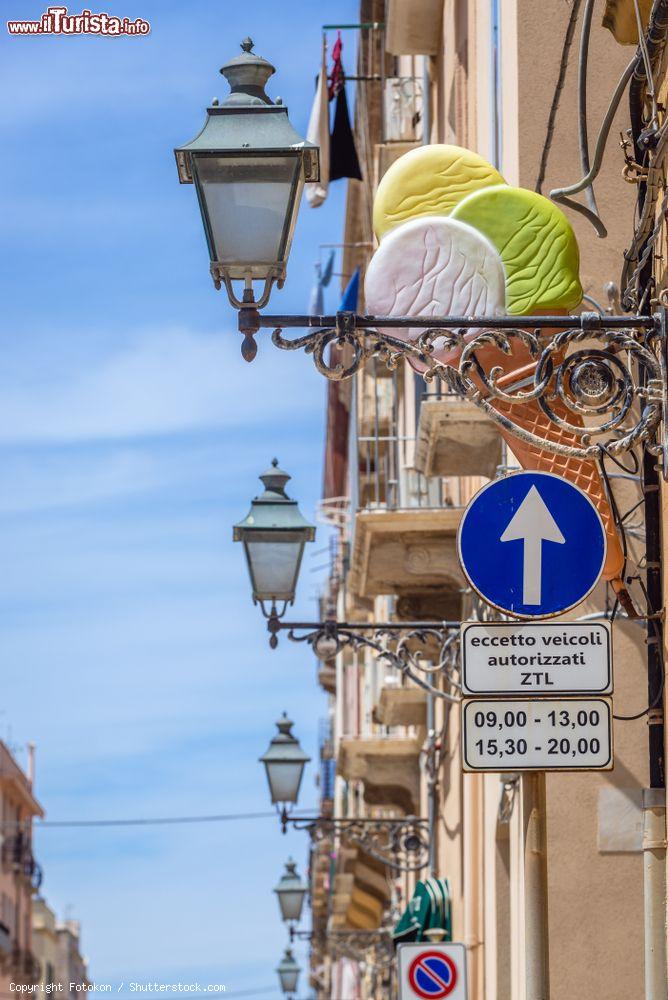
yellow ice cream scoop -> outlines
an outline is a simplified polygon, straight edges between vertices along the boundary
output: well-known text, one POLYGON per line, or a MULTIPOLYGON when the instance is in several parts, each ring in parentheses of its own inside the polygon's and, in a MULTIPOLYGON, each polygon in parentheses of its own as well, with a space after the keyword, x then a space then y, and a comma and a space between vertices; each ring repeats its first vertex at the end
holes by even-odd
POLYGON ((478 153, 453 145, 435 144, 417 148, 406 153, 393 163, 381 180, 374 200, 373 222, 375 234, 380 240, 386 232, 408 220, 427 215, 447 216, 463 198, 483 188, 505 184, 504 177, 478 153))
POLYGON ((469 195, 453 209, 452 218, 476 228, 495 246, 501 257, 506 273, 506 307, 509 314, 526 315, 539 311, 570 310, 582 301, 582 289, 579 278, 579 252, 575 235, 569 222, 561 210, 546 198, 530 190, 501 185, 477 191, 469 195))

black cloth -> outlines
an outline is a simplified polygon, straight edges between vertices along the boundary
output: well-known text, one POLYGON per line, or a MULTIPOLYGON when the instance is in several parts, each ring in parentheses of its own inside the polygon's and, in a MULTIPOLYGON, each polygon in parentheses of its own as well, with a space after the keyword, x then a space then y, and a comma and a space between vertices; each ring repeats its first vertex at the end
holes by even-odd
POLYGON ((330 181, 345 178, 362 180, 362 176, 350 122, 345 85, 338 88, 335 98, 336 102, 333 126, 330 138, 330 164, 329 177, 330 181))

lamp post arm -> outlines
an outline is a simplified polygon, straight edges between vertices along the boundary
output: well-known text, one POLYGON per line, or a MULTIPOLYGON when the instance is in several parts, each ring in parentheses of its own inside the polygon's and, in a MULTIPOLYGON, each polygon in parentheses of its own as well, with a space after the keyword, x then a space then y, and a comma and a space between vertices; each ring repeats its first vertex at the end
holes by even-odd
POLYGON ((304 642, 310 645, 315 655, 324 660, 331 659, 346 647, 356 650, 370 649, 380 659, 412 680, 421 688, 441 699, 452 702, 460 702, 459 659, 459 636, 461 623, 457 621, 377 622, 367 623, 341 622, 331 619, 320 622, 284 622, 274 607, 266 617, 271 647, 277 647, 279 633, 285 630, 291 642, 304 642), (450 690, 435 686, 429 679, 440 674, 446 676, 450 690), (436 655, 428 659, 424 654, 430 644, 435 647, 436 655))
POLYGON ((319 816, 292 816, 284 806, 280 814, 282 832, 286 834, 288 827, 298 830, 307 830, 314 839, 318 840, 335 835, 355 844, 396 872, 419 872, 429 864, 429 822, 428 818, 408 816, 397 818, 334 818, 319 816))
POLYGON ((656 441, 657 431, 668 406, 665 383, 666 307, 652 316, 613 316, 589 311, 578 315, 468 316, 371 316, 342 311, 331 315, 263 315, 253 307, 239 311, 239 325, 246 347, 260 329, 273 328, 272 342, 280 349, 310 353, 319 372, 334 381, 350 378, 371 358, 379 358, 392 370, 404 358, 423 367, 425 381, 439 380, 446 392, 468 400, 506 431, 529 445, 569 458, 598 461, 606 454, 622 454, 645 440, 656 454, 668 454, 665 440, 656 441), (540 432, 517 423, 510 405, 534 401, 549 421, 565 433, 540 436, 540 432), (517 345, 525 361, 515 366, 521 376, 517 385, 503 388, 512 372, 483 365, 477 351, 492 347, 511 358, 517 345), (283 329, 301 329, 309 331, 291 340, 282 336, 283 329), (435 351, 448 350, 448 362, 438 361, 435 351), (392 333, 411 330, 410 339, 392 333), (330 354, 329 345, 347 349, 330 354), (642 379, 637 376, 638 367, 645 373, 642 379))

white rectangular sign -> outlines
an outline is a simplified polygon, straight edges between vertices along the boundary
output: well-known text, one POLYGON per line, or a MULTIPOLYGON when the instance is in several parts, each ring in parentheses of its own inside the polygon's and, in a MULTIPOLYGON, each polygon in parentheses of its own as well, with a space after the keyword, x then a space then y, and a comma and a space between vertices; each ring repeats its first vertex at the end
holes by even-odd
POLYGON ((518 623, 463 622, 461 628, 462 689, 465 695, 519 694, 524 695, 607 694, 612 692, 612 648, 610 626, 608 622, 518 623))
POLYGON ((399 989, 398 1000, 423 1000, 430 997, 452 1000, 467 1000, 466 953, 465 945, 460 943, 433 943, 424 942, 419 944, 412 943, 400 944, 397 949, 398 959, 399 989))
POLYGON ((612 702, 607 698, 557 699, 474 699, 463 702, 462 723, 462 746, 463 768, 468 771, 587 770, 605 770, 613 768, 612 735, 612 702))

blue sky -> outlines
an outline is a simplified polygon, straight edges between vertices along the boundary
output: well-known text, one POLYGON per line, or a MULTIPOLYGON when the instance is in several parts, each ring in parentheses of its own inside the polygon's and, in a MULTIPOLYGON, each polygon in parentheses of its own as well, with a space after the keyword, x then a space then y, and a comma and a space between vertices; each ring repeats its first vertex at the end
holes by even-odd
MULTIPOLYGON (((212 282, 193 188, 179 187, 172 149, 197 134, 208 102, 228 89, 218 71, 248 32, 279 71, 268 89, 286 101, 294 126, 304 134, 318 70, 321 20, 356 21, 357 3, 345 0, 326 12, 319 3, 108 0, 101 9, 151 21, 150 36, 126 39, 1 37, 0 72, 2 299, 0 387, 0 591, 2 688, 0 734, 21 750, 29 739, 37 743, 37 793, 51 820, 263 811, 269 802, 257 756, 265 750, 276 716, 287 707, 304 746, 315 755, 317 724, 325 705, 308 651, 284 643, 271 653, 258 612, 251 605, 240 549, 231 543, 231 524, 245 514, 257 477, 275 453, 294 478, 290 488, 312 518, 321 482, 324 383, 307 357, 275 351, 265 334, 253 366, 241 361, 234 313, 212 282)), ((100 982, 189 979, 226 984, 230 991, 271 986, 286 937, 271 890, 290 851, 305 865, 305 834, 281 835, 273 819, 224 824, 140 829, 41 830, 36 852, 45 870, 44 895, 57 910, 80 919, 92 976, 100 982)), ((285 289, 271 298, 275 312, 306 311, 318 244, 341 239, 345 188, 338 181, 323 208, 302 208, 285 289)), ((311 555, 304 567, 297 614, 313 614, 321 555, 311 555)), ((47 4, 4 0, 2 18, 38 18, 47 4)), ((304 803, 316 801, 311 770, 303 794, 304 803)), ((313 551, 326 544, 323 529, 313 551)))

